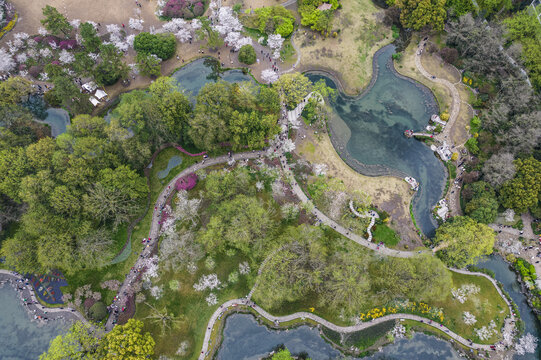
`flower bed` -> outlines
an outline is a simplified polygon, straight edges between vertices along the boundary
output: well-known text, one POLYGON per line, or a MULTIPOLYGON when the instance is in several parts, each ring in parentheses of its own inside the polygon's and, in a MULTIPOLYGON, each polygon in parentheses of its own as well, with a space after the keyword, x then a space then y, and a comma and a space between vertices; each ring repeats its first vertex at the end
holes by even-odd
POLYGON ((12 30, 16 23, 18 19, 18 15, 16 12, 13 17, 1 31, 0 29, 0 39, 7 33, 12 30))

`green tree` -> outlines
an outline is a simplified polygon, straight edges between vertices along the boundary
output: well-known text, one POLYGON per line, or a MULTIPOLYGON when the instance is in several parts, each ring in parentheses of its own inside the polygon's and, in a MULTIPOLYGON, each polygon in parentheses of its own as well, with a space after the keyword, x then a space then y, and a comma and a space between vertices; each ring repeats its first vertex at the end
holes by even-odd
POLYGON ((493 222, 497 216, 499 206, 494 189, 489 184, 482 181, 480 181, 465 186, 462 194, 468 202, 465 208, 465 213, 478 222, 485 224, 489 224, 493 222))
POLYGON ((67 359, 80 360, 90 360, 99 359, 99 355, 97 354, 97 350, 100 344, 100 339, 101 333, 92 328, 91 324, 86 324, 78 321, 71 326, 67 333, 63 335, 59 335, 51 341, 48 350, 40 356, 39 360, 63 360, 67 359))
MULTIPOLYGON (((206 47, 210 49, 216 49, 223 45, 223 40, 218 32, 211 27, 210 21, 206 18, 202 17, 200 20, 202 24, 201 28, 197 29, 195 33, 196 33, 198 40, 205 40, 205 38, 207 42, 206 47)), ((203 45, 200 46, 203 47, 203 45)))
POLYGON ((328 274, 323 284, 320 296, 320 302, 324 305, 332 309, 337 309, 344 310, 345 314, 351 316, 359 311, 366 302, 370 300, 367 296, 370 288, 370 280, 367 272, 369 261, 369 256, 364 252, 357 248, 349 252, 339 252, 333 256, 327 269, 328 274))
POLYGON ((438 228, 433 242, 437 245, 434 250, 445 263, 450 266, 461 268, 474 263, 479 256, 492 254, 495 238, 495 234, 493 230, 486 225, 478 223, 474 220, 466 216, 456 216, 438 228))
POLYGON ((443 30, 445 20, 447 16, 446 7, 446 0, 397 0, 396 3, 401 10, 400 21, 405 28, 411 28, 418 31, 426 26, 431 26, 434 30, 439 31, 443 30))
POLYGON ((104 303, 100 301, 98 301, 91 306, 88 312, 89 316, 94 320, 99 322, 107 317, 107 309, 104 303))
POLYGON ((160 67, 161 60, 155 55, 142 52, 138 53, 136 57, 137 67, 140 73, 146 76, 152 77, 152 76, 156 77, 160 76, 161 72, 161 65, 160 67))
POLYGON ((32 83, 28 80, 18 76, 14 77, 10 77, 5 81, 0 82, 0 105, 5 104, 14 104, 22 102, 26 98, 33 92, 32 83))
POLYGON ((250 65, 256 62, 257 57, 254 49, 252 45, 247 44, 241 47, 238 56, 238 58, 240 62, 245 64, 250 65))
POLYGON ((130 318, 125 325, 118 325, 114 327, 112 331, 107 334, 103 341, 100 353, 105 360, 123 360, 128 359, 139 360, 143 360, 148 358, 154 354, 154 350, 155 342, 151 335, 147 332, 143 333, 143 322, 136 320, 130 318))
POLYGON ((245 147, 254 148, 262 148, 265 144, 265 140, 274 137, 280 130, 274 115, 267 115, 261 116, 261 114, 255 111, 242 113, 237 111, 234 111, 231 116, 229 126, 232 137, 232 145, 235 150, 239 150, 245 147))
POLYGON ((506 181, 503 185, 500 191, 500 201, 503 206, 507 208, 512 208, 519 213, 526 212, 528 208, 535 207, 539 202, 541 187, 541 162, 532 157, 525 159, 518 159, 514 162, 517 170, 517 172, 514 179, 506 181))
POLYGON ((19 193, 20 185, 22 178, 28 174, 29 170, 28 162, 24 148, 20 147, 17 148, 0 150, 0 192, 6 195, 12 199, 18 201, 20 200, 19 193))
POLYGON ((294 109, 299 103, 303 101, 306 96, 312 91, 312 84, 307 77, 300 73, 288 73, 282 75, 279 80, 275 82, 273 86, 279 89, 281 95, 282 101, 284 101, 289 109, 294 109))
POLYGON ((301 299, 311 292, 319 289, 323 283, 328 249, 324 244, 325 235, 319 227, 303 226, 287 228, 277 241, 284 244, 268 261, 261 274, 259 282, 254 294, 255 301, 262 306, 269 309, 278 309, 283 302, 292 302, 301 299))
POLYGON ((97 83, 104 86, 112 85, 122 78, 126 77, 129 71, 128 66, 122 61, 123 55, 113 44, 103 44, 99 46, 99 50, 102 60, 102 62, 96 66, 94 73, 94 77, 97 83))
POLYGON ((274 360, 292 360, 294 359, 288 349, 284 349, 277 352, 273 355, 271 359, 274 360))
POLYGON ((134 49, 138 52, 140 52, 157 55, 161 60, 166 60, 170 58, 175 54, 176 48, 176 40, 173 34, 168 33, 160 34, 151 34, 146 32, 142 32, 135 37, 134 42, 134 49))
POLYGON ((55 76, 53 82, 55 87, 54 90, 55 95, 61 100, 62 106, 69 110, 71 112, 75 114, 88 113, 92 110, 92 106, 89 100, 89 95, 80 91, 79 89, 72 79, 66 76, 55 76))
POLYGON ((72 27, 67 20, 65 16, 60 13, 57 9, 47 4, 42 10, 45 19, 42 19, 41 22, 50 33, 57 35, 61 33, 67 36, 72 29, 72 27))
POLYGON ((221 203, 207 225, 205 230, 200 233, 199 240, 209 252, 216 253, 222 252, 229 248, 234 248, 239 250, 245 255, 256 258, 260 257, 266 248, 267 244, 266 239, 266 234, 272 227, 273 223, 267 211, 259 202, 256 197, 250 197, 243 195, 239 195, 229 201, 221 203))
POLYGON ((86 49, 86 50, 90 52, 94 52, 98 50, 101 44, 101 40, 98 35, 96 30, 92 24, 86 22, 81 24, 79 30, 80 30, 80 34, 83 40, 83 45, 86 49))

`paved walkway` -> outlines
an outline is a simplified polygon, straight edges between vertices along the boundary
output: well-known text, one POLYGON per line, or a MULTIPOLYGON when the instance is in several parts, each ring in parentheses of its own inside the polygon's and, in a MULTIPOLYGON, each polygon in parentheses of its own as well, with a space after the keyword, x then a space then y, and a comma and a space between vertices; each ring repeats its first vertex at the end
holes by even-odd
POLYGON ((360 218, 363 218, 370 217, 371 219, 370 223, 367 228, 367 233, 369 234, 368 241, 372 241, 372 234, 371 230, 375 223, 375 222, 377 218, 378 220, 379 216, 376 211, 368 211, 364 214, 362 214, 358 213, 354 208, 352 199, 351 201, 350 199, 349 206, 350 209, 354 215, 360 218))
POLYGON ((139 277, 144 271, 145 260, 151 255, 158 243, 160 227, 161 211, 165 205, 166 201, 173 191, 177 180, 185 176, 204 168, 215 165, 228 162, 233 158, 235 161, 258 158, 266 154, 262 151, 244 152, 230 156, 225 155, 214 158, 210 158, 186 168, 173 178, 164 188, 157 199, 155 208, 153 213, 151 225, 148 238, 151 240, 143 250, 118 291, 117 296, 111 306, 112 310, 105 326, 106 331, 110 331, 116 322, 121 311, 126 305, 131 288, 139 277))
POLYGON ((416 52, 415 57, 415 63, 417 68, 422 75, 433 82, 442 84, 449 89, 452 95, 452 101, 450 115, 446 125, 441 133, 434 136, 434 138, 442 142, 448 138, 450 134, 451 129, 454 125, 459 113, 461 101, 459 93, 454 84, 449 81, 445 79, 437 78, 425 70, 421 62, 421 55, 427 41, 421 41, 416 52))
POLYGON ((50 320, 79 320, 85 323, 88 323, 84 316, 74 309, 66 307, 52 308, 41 305, 38 301, 35 296, 34 290, 30 282, 21 275, 15 272, 0 269, 0 284, 8 284, 14 287, 17 291, 24 305, 29 311, 33 313, 34 319, 46 322, 50 320))

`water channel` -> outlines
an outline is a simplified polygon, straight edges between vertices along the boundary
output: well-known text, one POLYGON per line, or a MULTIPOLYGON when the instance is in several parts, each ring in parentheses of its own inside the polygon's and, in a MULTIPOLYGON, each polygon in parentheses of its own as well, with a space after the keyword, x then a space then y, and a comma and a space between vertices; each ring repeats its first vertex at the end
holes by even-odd
MULTIPOLYGON (((430 211, 442 195, 447 176, 443 165, 427 145, 414 139, 409 139, 404 136, 405 129, 421 130, 425 128, 431 115, 438 112, 436 101, 429 89, 397 74, 394 69, 391 57, 394 52, 394 47, 390 45, 380 50, 374 58, 374 73, 375 79, 361 97, 351 98, 341 93, 332 105, 334 112, 329 123, 333 145, 349 165, 362 174, 371 176, 392 175, 400 177, 411 176, 419 181, 420 188, 413 201, 413 208, 416 221, 425 235, 432 236, 436 226, 430 211)), ((312 73, 308 76, 314 81, 324 78, 329 86, 336 88, 336 84, 331 78, 319 73, 312 73)))

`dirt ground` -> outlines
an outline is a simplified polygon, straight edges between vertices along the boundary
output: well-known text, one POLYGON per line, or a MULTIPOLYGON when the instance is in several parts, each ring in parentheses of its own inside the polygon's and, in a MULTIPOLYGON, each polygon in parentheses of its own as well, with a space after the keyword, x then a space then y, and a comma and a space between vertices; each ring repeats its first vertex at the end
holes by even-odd
POLYGON ((398 246, 404 249, 406 244, 410 250, 422 245, 411 220, 409 212, 409 206, 413 194, 406 182, 399 178, 387 176, 373 177, 361 175, 346 164, 336 152, 327 134, 315 134, 311 129, 307 129, 303 126, 297 133, 297 148, 296 153, 311 163, 326 164, 328 168, 327 174, 343 181, 348 189, 362 191, 370 196, 374 205, 390 214, 391 218, 390 226, 397 231, 402 240, 398 246))
MULTIPOLYGON (((457 119, 451 132, 452 142, 458 146, 464 144, 468 138, 468 131, 466 127, 473 116, 473 110, 468 102, 469 98, 469 89, 461 83, 461 79, 460 74, 456 68, 448 64, 444 63, 437 53, 429 54, 428 51, 423 51, 421 58, 422 65, 428 72, 439 78, 443 78, 455 84, 462 100, 460 111, 457 119)), ((416 80, 430 88, 435 95, 440 105, 442 111, 449 111, 451 105, 452 99, 451 93, 444 85, 433 82, 426 78, 416 69, 414 57, 419 38, 413 38, 405 51, 401 61, 395 65, 396 70, 403 75, 407 76, 416 80)))
POLYGON ((337 12, 334 21, 333 31, 341 29, 336 39, 331 37, 325 39, 317 33, 315 40, 311 39, 316 33, 309 31, 297 31, 294 37, 294 42, 301 50, 301 58, 300 71, 319 69, 327 71, 339 78, 344 92, 351 95, 358 93, 369 84, 372 74, 372 62, 373 54, 379 49, 392 41, 392 31, 382 24, 383 10, 375 6, 371 0, 345 0, 341 1, 343 8, 337 12))
MULTIPOLYGON (((89 2, 85 2, 77 0, 14 0, 12 1, 20 15, 19 20, 13 31, 6 35, 0 42, 0 47, 13 37, 13 33, 24 32, 31 34, 37 34, 37 30, 41 25, 40 21, 43 17, 41 9, 47 5, 55 7, 70 20, 79 19, 83 22, 88 21, 93 21, 101 24, 100 32, 105 34, 105 24, 126 24, 124 29, 128 35, 140 33, 128 27, 129 18, 138 18, 139 16, 136 12, 137 7, 134 0, 96 0, 89 2)), ((257 54, 260 62, 247 66, 238 62, 237 53, 230 53, 230 49, 224 46, 215 51, 204 50, 203 54, 199 52, 203 41, 192 41, 192 45, 188 43, 183 44, 177 43, 177 50, 178 60, 175 55, 170 59, 162 63, 161 72, 164 76, 170 75, 175 69, 197 58, 205 56, 211 56, 217 59, 227 67, 234 68, 249 67, 253 75, 259 80, 262 71, 270 67, 263 55, 257 54)), ((138 0, 142 4, 140 18, 144 20, 144 31, 148 31, 152 25, 157 28, 165 23, 156 18, 155 12, 157 5, 157 0, 138 0)), ((145 88, 151 83, 151 79, 144 76, 136 76, 127 88, 119 82, 105 89, 111 99, 123 92, 139 88, 145 88)), ((126 64, 134 63, 135 52, 132 48, 125 57, 126 64)), ((230 4, 223 0, 222 4, 231 6, 239 1, 229 0, 230 4)), ((266 1, 276 3, 276 0, 264 0, 266 1)), ((278 64, 284 66, 289 64, 278 64)))

